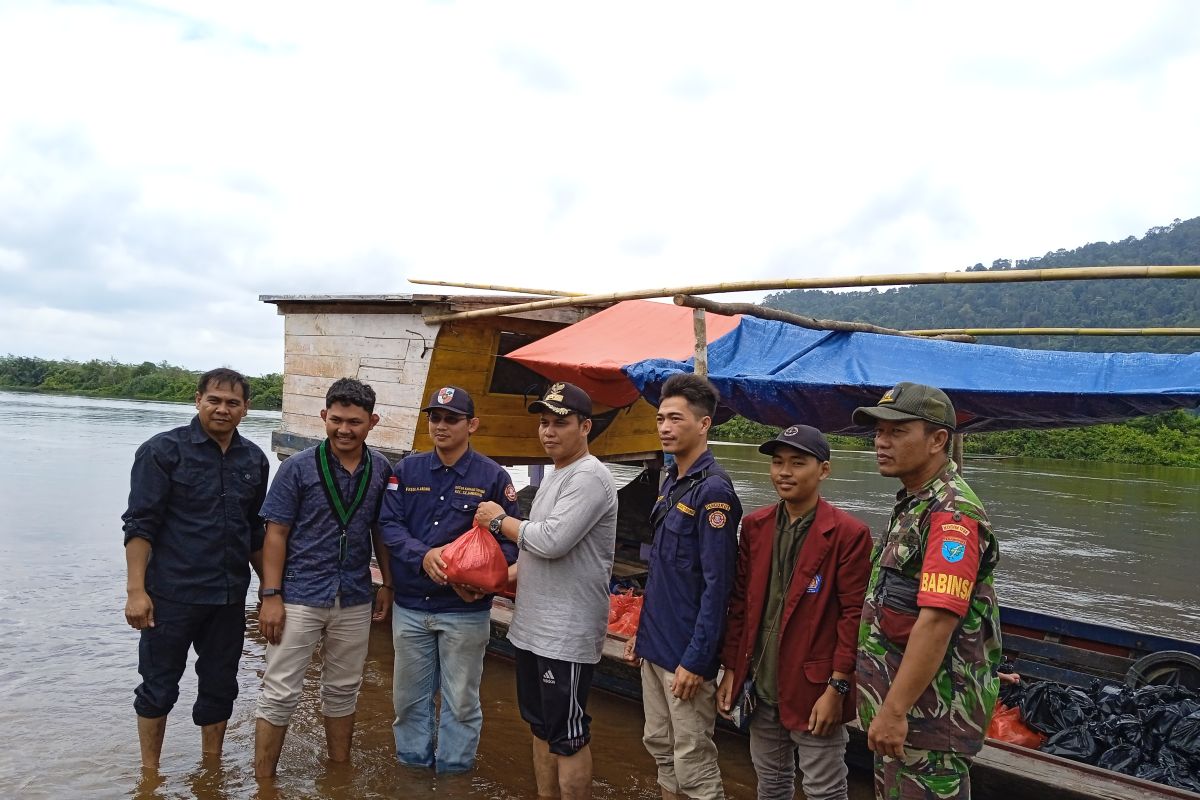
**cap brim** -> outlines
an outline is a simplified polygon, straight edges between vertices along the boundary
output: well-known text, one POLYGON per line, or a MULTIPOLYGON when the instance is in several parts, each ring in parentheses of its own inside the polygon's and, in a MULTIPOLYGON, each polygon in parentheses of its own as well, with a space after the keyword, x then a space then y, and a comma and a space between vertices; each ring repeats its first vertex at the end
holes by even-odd
POLYGON ((808 454, 821 461, 829 461, 828 456, 824 457, 810 449, 794 443, 778 439, 774 439, 760 445, 758 449, 760 453, 768 455, 774 455, 777 449, 781 446, 785 446, 800 452, 808 454))
POLYGON ((528 406, 529 413, 539 413, 543 411, 547 411, 560 416, 564 416, 570 413, 578 413, 564 406, 556 406, 544 400, 536 400, 528 406))
POLYGON ((910 413, 883 406, 875 406, 873 407, 861 407, 855 410, 852 416, 852 421, 859 425, 870 425, 873 420, 901 421, 921 420, 925 418, 910 413))
POLYGON ((468 417, 468 418, 473 416, 473 412, 469 412, 447 405, 432 404, 420 409, 423 414, 435 410, 446 411, 468 417))

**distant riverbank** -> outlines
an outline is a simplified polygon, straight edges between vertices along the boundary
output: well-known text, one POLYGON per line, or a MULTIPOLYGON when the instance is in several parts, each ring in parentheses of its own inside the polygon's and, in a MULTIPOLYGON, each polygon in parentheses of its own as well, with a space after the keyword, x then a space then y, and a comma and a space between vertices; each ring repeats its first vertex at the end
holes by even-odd
MULTIPOLYGON (((1200 417, 1182 410, 1134 419, 1123 423, 1059 429, 1024 430, 969 434, 964 437, 964 452, 971 454, 1078 460, 1092 462, 1188 467, 1200 467, 1200 417)), ((737 417, 713 429, 713 438, 725 441, 760 442, 772 438, 780 429, 737 417)), ((864 437, 829 436, 834 448, 850 450, 870 450, 870 440, 864 437)))
MULTIPOLYGON (((124 364, 114 360, 62 361, 9 355, 0 358, 0 389, 95 397, 178 402, 193 402, 200 372, 162 362, 158 363, 124 364)), ((280 410, 282 406, 282 375, 277 373, 260 376, 247 376, 250 382, 253 408, 261 410, 280 410)))
MULTIPOLYGON (((1112 463, 1189 467, 1200 467, 1200 416, 1180 410, 1117 424, 1046 430, 1023 430, 966 435, 963 447, 968 454, 1016 456, 1112 463)), ((200 372, 165 363, 122 364, 114 360, 60 361, 9 355, 0 358, 0 389, 111 398, 192 403, 200 372)), ((764 441, 774 436, 778 429, 738 417, 714 429, 713 440, 744 442, 764 441)), ((253 409, 281 411, 283 375, 276 373, 250 377, 253 409)), ((870 450, 869 440, 860 437, 830 436, 833 447, 850 450, 870 450)))

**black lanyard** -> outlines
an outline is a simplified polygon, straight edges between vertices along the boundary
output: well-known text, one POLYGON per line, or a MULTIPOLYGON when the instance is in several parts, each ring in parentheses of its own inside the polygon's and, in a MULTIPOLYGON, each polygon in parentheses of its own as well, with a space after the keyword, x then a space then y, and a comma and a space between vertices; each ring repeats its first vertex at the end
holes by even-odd
POLYGON ((372 476, 373 462, 369 449, 364 445, 362 457, 365 461, 363 472, 360 478, 353 498, 348 503, 342 496, 333 475, 333 455, 329 452, 328 439, 320 444, 316 451, 319 472, 322 479, 322 485, 329 505, 339 523, 340 532, 339 547, 339 561, 344 561, 347 555, 347 529, 352 518, 362 505, 372 476))

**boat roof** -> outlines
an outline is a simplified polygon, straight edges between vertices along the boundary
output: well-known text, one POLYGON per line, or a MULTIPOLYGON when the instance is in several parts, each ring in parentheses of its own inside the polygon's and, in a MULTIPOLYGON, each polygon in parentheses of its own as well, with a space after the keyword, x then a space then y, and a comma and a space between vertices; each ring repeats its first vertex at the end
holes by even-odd
MULTIPOLYGON (((937 386, 951 397, 959 416, 960 432, 1083 425, 1117 421, 1175 409, 1200 407, 1200 353, 1169 355, 1138 353, 1092 353, 1026 349, 867 333, 814 331, 786 323, 750 317, 733 318, 708 313, 709 332, 708 375, 722 395, 722 417, 736 414, 771 425, 809 424, 827 432, 866 434, 850 420, 855 407, 874 404, 885 391, 903 380, 937 386)), ((598 402, 613 406, 626 405, 634 391, 656 406, 663 382, 674 373, 693 371, 692 346, 679 347, 692 336, 691 310, 657 303, 628 300, 508 355, 552 380, 579 380, 598 402)))

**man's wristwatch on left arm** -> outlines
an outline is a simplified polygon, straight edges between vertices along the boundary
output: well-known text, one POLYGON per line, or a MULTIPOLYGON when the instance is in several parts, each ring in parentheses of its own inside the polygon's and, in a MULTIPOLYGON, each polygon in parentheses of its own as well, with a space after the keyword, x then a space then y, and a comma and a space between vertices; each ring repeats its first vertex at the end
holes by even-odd
POLYGON ((266 597, 282 595, 282 590, 279 588, 265 588, 261 590, 261 596, 265 598, 266 597))
POLYGON ((851 683, 847 680, 830 677, 827 682, 829 686, 833 687, 838 694, 844 696, 849 694, 851 687, 851 683))
POLYGON ((502 513, 495 517, 488 523, 488 531, 494 535, 502 535, 502 530, 501 528, 503 520, 507 518, 508 514, 502 513))

